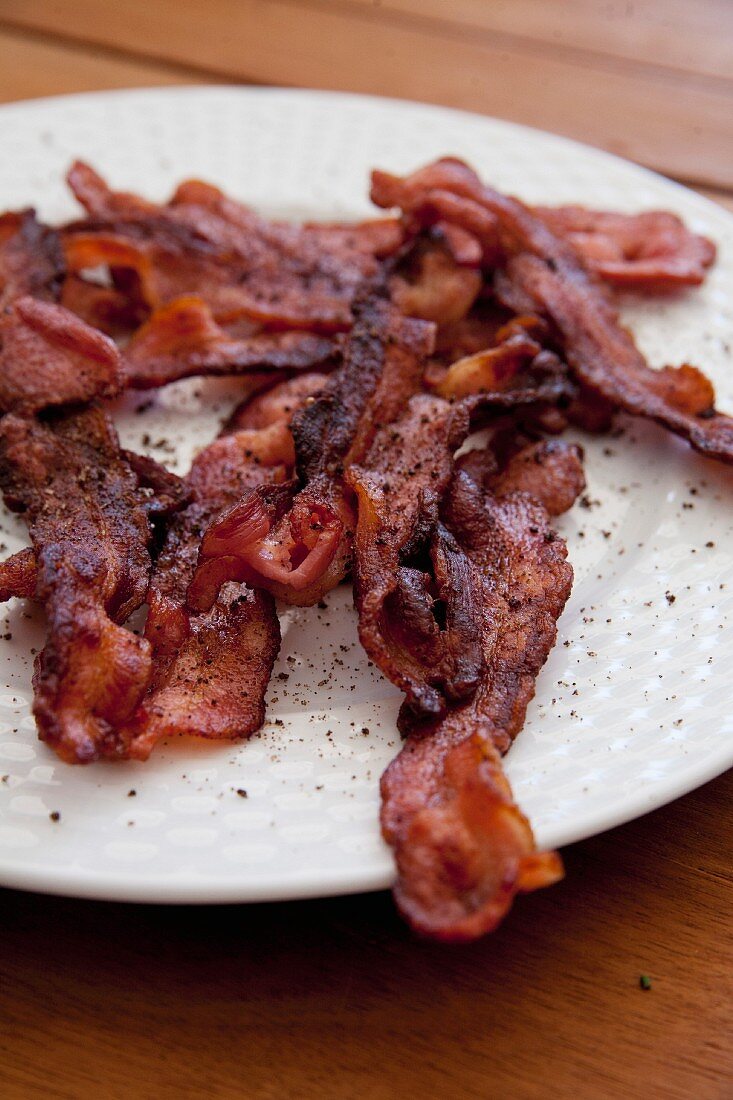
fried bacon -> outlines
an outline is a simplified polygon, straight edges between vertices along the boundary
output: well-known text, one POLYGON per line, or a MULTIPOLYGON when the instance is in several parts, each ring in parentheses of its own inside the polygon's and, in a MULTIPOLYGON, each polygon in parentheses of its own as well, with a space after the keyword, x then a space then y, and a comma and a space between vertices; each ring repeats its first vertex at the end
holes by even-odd
POLYGON ((68 267, 73 273, 101 265, 135 272, 144 301, 154 310, 180 297, 197 294, 207 303, 219 323, 246 316, 271 328, 302 329, 326 334, 350 328, 352 301, 363 280, 377 276, 380 257, 395 250, 404 238, 398 222, 391 220, 348 226, 294 226, 267 222, 212 187, 192 180, 179 188, 170 204, 157 207, 133 196, 114 194, 88 166, 76 164, 69 178, 78 198, 85 204, 91 218, 66 228, 63 238, 68 267))
POLYGON ((354 325, 345 345, 343 365, 331 375, 325 387, 292 419, 301 489, 296 481, 271 493, 268 489, 254 490, 222 515, 203 536, 196 575, 189 590, 189 606, 201 610, 210 606, 224 579, 238 579, 266 589, 287 603, 310 605, 341 581, 350 567, 354 524, 353 508, 343 482, 343 472, 367 452, 379 425, 391 423, 399 414, 409 396, 419 390, 425 356, 432 346, 432 327, 422 321, 404 318, 383 295, 369 292, 357 306, 354 325))
MULTIPOLYGON (((676 215, 661 210, 632 215, 591 210, 578 206, 526 208, 548 226, 555 235, 568 241, 582 258, 587 267, 610 284, 625 289, 649 292, 663 292, 702 283, 707 269, 715 261, 715 245, 708 239, 691 232, 676 215)), ((372 178, 372 199, 380 208, 401 207, 408 228, 420 230, 438 224, 445 229, 450 226, 461 234, 461 249, 452 249, 456 262, 469 266, 482 266, 489 269, 500 262, 502 249, 500 218, 475 188, 456 186, 455 172, 450 176, 450 167, 461 163, 450 158, 445 158, 403 180, 380 171, 374 172, 372 178), (466 238, 474 240, 476 247, 471 249, 466 238)))
MULTIPOLYGON (((527 705, 534 694, 535 680, 556 638, 556 621, 570 592, 572 577, 564 543, 550 529, 544 503, 526 493, 513 491, 508 473, 504 496, 488 491, 472 477, 466 461, 457 470, 442 510, 445 522, 469 558, 481 579, 481 645, 484 663, 481 681, 472 700, 455 707, 438 721, 413 727, 403 748, 382 777, 382 831, 395 853, 398 873, 395 895, 398 907, 415 930, 447 942, 471 940, 493 929, 507 912, 515 895, 550 884, 562 876, 562 865, 556 853, 538 854, 528 821, 514 802, 499 759, 523 724, 527 705)), ((564 460, 557 452, 556 463, 566 462, 565 482, 577 476, 578 454, 568 447, 564 460)), ((535 485, 538 495, 545 496, 545 480, 535 485)))
POLYGON ((382 777, 381 831, 396 855, 396 903, 414 929, 441 941, 469 941, 497 926, 518 894, 552 883, 564 873, 556 853, 538 853, 529 823, 515 803, 500 760, 521 728, 573 581, 564 543, 549 526, 585 488, 580 447, 545 437, 574 423, 604 431, 617 409, 656 420, 708 455, 733 463, 733 421, 715 411, 712 384, 693 366, 651 370, 618 319, 608 285, 657 293, 701 283, 716 254, 713 245, 669 213, 612 214, 575 207, 528 207, 485 186, 462 161, 444 158, 404 178, 375 171, 371 197, 401 214, 356 224, 290 225, 266 220, 207 183, 188 179, 164 205, 111 189, 89 166, 77 161, 67 179, 87 216, 57 232, 38 223, 32 210, 0 216, 0 487, 9 506, 27 514, 31 545, 0 564, 0 600, 35 597, 48 615, 48 641, 35 663, 34 710, 40 736, 68 763, 103 757, 145 759, 162 738, 180 733, 227 740, 249 736, 264 720, 264 697, 281 639, 274 601, 311 605, 353 569, 359 636, 368 656, 406 695, 397 722, 406 744, 382 777), (126 388, 151 389, 194 375, 240 375, 244 399, 181 480, 148 457, 123 450, 100 402, 126 388), (142 639, 123 624, 145 601, 150 607, 142 639), (463 447, 470 430, 484 428, 489 442, 475 451, 463 447))
POLYGON ((225 431, 230 432, 240 429, 259 429, 268 427, 274 423, 282 422, 288 425, 299 408, 310 398, 317 396, 326 385, 328 376, 317 372, 308 372, 294 377, 286 382, 280 382, 271 388, 266 387, 264 392, 246 398, 234 411, 226 422, 225 431))
POLYGON ((712 386, 700 371, 689 366, 651 370, 627 330, 620 325, 614 308, 571 244, 558 236, 526 206, 485 186, 466 164, 445 158, 403 180, 376 172, 373 178, 373 196, 378 204, 399 205, 410 212, 432 188, 447 190, 471 207, 480 206, 495 217, 506 264, 506 282, 515 288, 515 302, 530 303, 553 324, 562 345, 564 356, 577 380, 591 393, 628 413, 652 419, 686 439, 702 454, 733 463, 733 419, 714 410, 712 386))
POLYGON ((556 266, 551 268, 545 260, 535 255, 523 254, 510 261, 508 271, 511 277, 527 290, 560 331, 567 363, 587 391, 613 406, 631 414, 654 420, 685 439, 703 455, 733 464, 733 420, 714 408, 715 393, 711 383, 697 368, 686 364, 677 368, 651 369, 636 346, 629 332, 619 324, 616 313, 572 257, 566 256, 564 261, 551 259, 556 266))
POLYGON ((665 211, 653 211, 632 215, 596 211, 577 206, 535 207, 534 212, 558 236, 567 239, 581 255, 587 267, 609 283, 620 288, 643 291, 664 292, 682 287, 701 284, 716 255, 715 245, 708 239, 690 232, 678 216, 665 211))
POLYGON ((451 364, 435 386, 435 392, 442 397, 463 397, 473 393, 507 390, 523 366, 530 364, 542 351, 542 345, 530 335, 539 322, 537 318, 530 316, 516 318, 498 330, 493 345, 466 357, 462 358, 451 364))
POLYGON ((18 552, 0 564, 0 602, 5 602, 12 598, 33 598, 36 593, 38 574, 35 552, 31 546, 18 552))
POLYGON ((361 465, 351 466, 345 478, 358 497, 358 517, 355 540, 354 595, 359 617, 359 637, 367 653, 380 669, 406 693, 409 708, 423 717, 440 714, 448 702, 470 697, 477 685, 481 669, 478 620, 477 579, 470 562, 438 517, 438 505, 451 477, 454 454, 469 430, 466 410, 435 397, 419 395, 412 398, 403 417, 379 433, 361 465))
POLYGON ((62 307, 25 296, 6 307, 0 319, 0 411, 27 414, 49 407, 83 402, 98 397, 110 397, 119 391, 121 384, 120 356, 113 342, 62 307))
POLYGON ((135 334, 125 350, 124 363, 127 384, 138 389, 155 388, 186 377, 260 372, 266 370, 301 370, 325 363, 335 355, 336 345, 332 339, 307 332, 265 333, 255 332, 245 337, 235 338, 229 336, 214 320, 210 309, 200 297, 190 296, 175 300, 157 310, 135 334))
MULTIPOLYGON (((557 516, 569 510, 585 488, 585 480, 582 463, 582 452, 577 445, 571 445, 559 440, 543 440, 525 442, 501 463, 500 468, 484 476, 484 485, 497 497, 503 497, 515 493, 524 493, 539 501, 550 516, 557 516)), ((462 460, 462 468, 474 472, 475 466, 471 469, 471 453, 462 460)))
POLYGON ((134 715, 128 729, 131 755, 144 759, 161 738, 182 733, 210 738, 241 738, 257 730, 264 719, 264 696, 281 639, 272 596, 239 584, 225 584, 211 608, 196 614, 186 608, 186 592, 196 566, 199 541, 208 524, 222 510, 239 498, 250 487, 281 484, 292 471, 294 451, 288 425, 294 409, 322 386, 322 375, 301 375, 249 400, 247 412, 253 427, 243 426, 216 439, 197 456, 184 482, 192 498, 187 507, 174 517, 155 567, 148 595, 149 611, 145 635, 153 650, 153 677, 148 691, 134 715))
MULTIPOLYGON (((66 763, 87 762, 101 756, 126 756, 126 746, 115 729, 132 711, 150 676, 150 644, 120 626, 144 600, 150 567, 150 532, 144 501, 133 472, 120 453, 116 434, 105 412, 93 406, 80 411, 53 414, 43 422, 8 413, 0 422, 0 482, 8 506, 24 511, 28 519, 36 572, 35 596, 43 603, 50 633, 45 647, 36 660, 33 709, 41 739, 47 741, 66 763)), ((32 567, 28 551, 23 558, 29 584, 32 567)))
POLYGON ((44 300, 56 300, 64 270, 64 259, 59 237, 57 232, 39 223, 33 210, 28 209, 18 212, 9 212, 0 216, 0 310, 17 299, 27 295, 44 300))
POLYGON ((60 303, 88 324, 114 338, 127 337, 144 322, 149 313, 148 308, 136 298, 113 286, 107 286, 87 280, 78 275, 70 274, 64 280, 61 288, 60 303))
POLYGON ((482 283, 480 271, 457 261, 447 245, 439 240, 417 240, 404 263, 398 267, 390 281, 391 297, 403 314, 446 325, 462 320, 467 314, 478 296, 482 283))

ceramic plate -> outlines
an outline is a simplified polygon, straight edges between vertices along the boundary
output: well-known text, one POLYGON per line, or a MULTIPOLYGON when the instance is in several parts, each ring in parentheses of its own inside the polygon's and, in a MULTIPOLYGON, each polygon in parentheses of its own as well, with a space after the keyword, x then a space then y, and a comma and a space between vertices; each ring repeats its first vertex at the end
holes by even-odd
MULTIPOLYGON (((65 766, 37 738, 31 715, 31 653, 43 644, 42 616, 18 601, 0 610, 0 881, 8 885, 81 896, 151 901, 242 901, 332 894, 387 887, 394 871, 378 829, 378 779, 399 744, 394 725, 400 696, 367 662, 358 644, 349 588, 330 594, 326 609, 288 610, 282 614, 283 646, 270 687, 267 722, 261 733, 242 745, 171 741, 144 764, 65 766)), ((560 846, 629 820, 692 789, 733 764, 733 631, 733 473, 701 458, 653 425, 626 423, 620 436, 586 439, 588 495, 561 524, 576 572, 575 586, 522 733, 507 760, 509 778, 542 846, 560 846)), ((733 217, 702 198, 633 165, 564 139, 476 115, 394 101, 314 92, 211 87, 96 94, 19 104, 0 108, 0 145, 12 154, 0 159, 0 209, 36 204, 45 220, 66 219, 76 210, 61 180, 72 158, 86 158, 107 175, 113 186, 161 199, 185 176, 207 178, 267 214, 330 220, 368 215, 368 172, 372 165, 403 172, 448 152, 466 158, 491 182, 532 202, 578 202, 627 211, 664 206, 719 242, 720 258, 705 287, 664 302, 628 301, 624 313, 652 364, 698 362, 717 383, 721 407, 733 412, 733 217)), ((191 381, 119 405, 116 415, 122 440, 183 472, 237 398, 237 383, 191 381)), ((2 538, 10 553, 27 542, 22 522, 5 515, 2 538)))

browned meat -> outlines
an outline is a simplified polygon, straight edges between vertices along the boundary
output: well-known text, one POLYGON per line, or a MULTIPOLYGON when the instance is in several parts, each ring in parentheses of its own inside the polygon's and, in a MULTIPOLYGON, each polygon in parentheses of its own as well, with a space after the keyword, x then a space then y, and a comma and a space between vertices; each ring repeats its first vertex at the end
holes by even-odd
POLYGON ((127 745, 116 729, 132 711, 150 676, 149 643, 119 625, 144 601, 150 567, 150 532, 144 501, 135 476, 120 452, 116 434, 106 414, 93 406, 83 410, 51 416, 43 423, 8 413, 0 422, 0 484, 9 506, 26 511, 37 569, 35 593, 46 611, 49 632, 47 644, 36 660, 33 708, 40 736, 67 762, 87 762, 101 756, 127 755, 127 745))
POLYGON ((264 221, 214 188, 194 181, 181 186, 170 204, 157 207, 129 195, 116 195, 88 166, 77 164, 69 177, 76 193, 86 206, 91 218, 66 228, 63 237, 67 263, 72 273, 101 265, 135 272, 144 301, 154 309, 190 293, 202 297, 219 323, 244 316, 273 328, 302 329, 326 333, 349 329, 352 300, 364 280, 378 275, 379 257, 397 248, 403 238, 398 222, 391 221, 349 226, 292 226, 264 221))
POLYGON ((52 406, 86 402, 97 397, 109 397, 118 392, 121 384, 120 358, 114 343, 61 306, 23 296, 6 307, 0 319, 0 412, 14 411, 27 414, 52 406))
POLYGON ((572 245, 555 235, 546 223, 518 200, 502 195, 481 183, 473 171, 460 161, 445 158, 403 180, 376 172, 373 185, 375 201, 411 210, 423 195, 436 188, 450 191, 459 200, 482 207, 495 218, 506 263, 506 283, 515 288, 513 297, 516 304, 529 302, 554 325, 565 358, 576 378, 588 391, 627 413, 652 419, 685 438, 701 453, 728 463, 733 462, 733 419, 714 410, 712 386, 700 371, 689 366, 652 371, 637 348, 629 332, 619 324, 618 317, 602 287, 587 270, 572 245))
MULTIPOLYGON (((129 725, 130 753, 143 759, 161 738, 182 733, 213 738, 241 738, 257 730, 264 719, 264 696, 281 638, 272 596, 234 583, 226 584, 211 607, 200 613, 190 613, 186 607, 186 592, 194 572, 201 535, 215 516, 253 486, 281 484, 291 473, 295 455, 288 426, 294 407, 309 397, 305 374, 249 400, 249 418, 259 426, 240 428, 215 440, 197 456, 185 481, 192 498, 188 506, 174 517, 153 573, 148 595, 149 611, 145 634, 153 651, 153 675, 150 688, 129 725)), ((321 376, 311 376, 311 393, 321 386, 321 376)))
POLYGON ((60 303, 88 324, 114 338, 127 337, 144 322, 150 311, 138 298, 115 287, 102 285, 73 274, 65 278, 61 288, 60 303))
POLYGON ((53 300, 57 298, 64 271, 64 259, 58 233, 38 221, 32 208, 17 212, 10 212, 0 215, 0 310, 18 298, 28 295, 42 300, 53 300))
MULTIPOLYGON (((527 705, 534 694, 536 677, 556 638, 556 621, 569 594, 572 578, 564 543, 549 528, 544 504, 521 491, 498 497, 477 483, 466 464, 458 467, 443 507, 445 521, 481 577, 481 645, 484 663, 481 681, 472 701, 456 706, 439 721, 412 727, 404 747, 382 777, 382 828, 386 840, 394 849, 398 872, 395 896, 400 909, 415 930, 440 940, 471 940, 494 928, 508 911, 515 894, 553 883, 562 875, 562 864, 555 853, 538 854, 529 824, 514 802, 499 759, 523 725, 527 705)), ((568 447, 566 480, 572 477, 579 457, 568 447)), ((544 495, 544 479, 536 487, 544 495)))
POLYGON ((438 518, 439 502, 450 480, 454 454, 468 432, 468 417, 464 409, 432 396, 413 396, 403 417, 380 432, 362 464, 352 466, 345 477, 358 498, 358 517, 355 542, 354 589, 362 646, 382 671, 406 693, 407 704, 414 713, 423 716, 441 714, 447 701, 470 697, 478 683, 481 670, 478 579, 466 555, 438 518))
POLYGON ((587 267, 609 283, 623 289, 662 292, 702 283, 716 256, 715 246, 709 239, 692 233, 676 215, 663 211, 652 211, 631 215, 590 210, 579 206, 535 207, 533 212, 544 221, 557 236, 566 238, 581 255, 587 267))
POLYGON ((420 388, 424 359, 432 344, 432 325, 403 317, 382 294, 368 293, 357 307, 355 323, 345 345, 343 365, 330 376, 322 391, 297 414, 292 422, 300 481, 277 491, 255 490, 230 509, 207 531, 202 541, 198 569, 188 594, 191 607, 202 610, 209 607, 225 578, 238 579, 265 588, 287 603, 313 604, 345 576, 351 561, 354 521, 353 509, 343 482, 343 472, 366 453, 379 426, 391 423, 400 413, 409 397, 420 388))
POLYGON ((295 376, 291 379, 247 397, 239 404, 226 423, 226 431, 235 431, 243 428, 260 429, 279 421, 289 424, 296 411, 310 398, 318 395, 326 384, 328 376, 317 372, 309 372, 295 376))
MULTIPOLYGON (((716 254, 715 246, 709 239, 692 233, 676 215, 665 211, 652 211, 631 215, 592 210, 580 206, 538 207, 529 210, 558 236, 568 241, 582 258, 587 267, 610 284, 625 289, 647 292, 663 292, 701 283, 716 254)), ((400 207, 408 227, 421 229, 438 224, 461 232, 462 248, 452 250, 457 262, 474 267, 479 262, 485 267, 494 267, 501 259, 502 235, 496 210, 486 203, 478 190, 457 179, 456 166, 467 168, 456 160, 446 158, 411 175, 406 181, 379 171, 372 175, 372 199, 383 208, 400 207), (475 242, 473 250, 468 244, 466 238, 475 242)))
POLYGON ((208 306, 196 295, 175 300, 159 308, 135 334, 125 350, 124 359, 126 385, 141 389, 155 388, 186 377, 251 373, 267 370, 301 370, 325 363, 336 355, 336 345, 332 339, 307 332, 264 333, 256 332, 244 337, 233 338, 215 322, 208 306))
POLYGON ((32 547, 28 547, 11 556, 0 564, 0 602, 5 602, 12 598, 33 598, 36 593, 38 575, 35 552, 32 547))

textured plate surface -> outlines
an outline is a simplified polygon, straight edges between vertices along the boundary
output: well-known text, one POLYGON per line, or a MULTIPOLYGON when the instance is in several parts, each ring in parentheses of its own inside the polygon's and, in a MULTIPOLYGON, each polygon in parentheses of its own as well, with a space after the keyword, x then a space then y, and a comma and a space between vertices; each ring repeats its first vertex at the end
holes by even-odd
MULTIPOLYGON (((30 704, 31 651, 44 644, 41 616, 16 601, 0 613, 0 881, 8 885, 86 896, 155 901, 260 900, 356 891, 389 885, 393 867, 377 827, 379 774, 399 746, 394 724, 400 696, 370 667, 358 647, 349 588, 329 596, 327 609, 289 610, 283 616, 283 649, 272 681, 266 727, 247 744, 171 743, 160 747, 148 764, 64 766, 36 738, 30 704)), ((653 425, 628 425, 618 438, 586 439, 588 497, 562 524, 576 572, 576 584, 524 730, 508 758, 508 775, 542 845, 563 845, 635 817, 695 787, 733 764, 733 631, 733 473, 699 458, 653 425)), ((198 88, 84 95, 1 108, 2 147, 13 152, 0 161, 0 209, 36 204, 45 219, 62 219, 75 213, 61 179, 72 157, 89 159, 118 187, 161 199, 185 176, 203 176, 270 215, 332 219, 368 215, 367 183, 370 166, 407 171, 440 154, 463 155, 492 183, 533 202, 578 202, 627 211, 663 206, 718 241, 721 256, 704 289, 661 303, 628 302, 624 313, 653 364, 698 362, 716 382, 722 408, 733 412, 733 217, 696 195, 606 154, 549 135, 483 117, 394 101, 298 91, 198 88)), ((149 395, 119 405, 117 420, 124 441, 183 471, 236 398, 236 383, 191 381, 167 388, 145 411, 149 395)), ((26 544, 23 523, 5 514, 2 538, 10 552, 26 544)))

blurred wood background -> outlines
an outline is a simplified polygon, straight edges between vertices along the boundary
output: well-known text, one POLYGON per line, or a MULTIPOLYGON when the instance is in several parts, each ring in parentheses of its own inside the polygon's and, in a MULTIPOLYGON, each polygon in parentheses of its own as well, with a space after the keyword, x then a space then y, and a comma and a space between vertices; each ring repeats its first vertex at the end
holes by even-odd
POLYGON ((733 194, 733 4, 728 0, 535 0, 125 0, 0 0, 0 98, 9 99, 105 87, 225 81, 334 88, 423 100, 483 112, 563 134, 598 145, 688 183, 733 194))
MULTIPOLYGON (((624 1099, 636 1095, 663 1100, 729 1100, 733 1097, 732 772, 664 809, 565 852, 569 878, 559 886, 522 900, 502 930, 479 944, 452 950, 417 942, 397 920, 387 894, 271 906, 195 908, 110 905, 4 892, 0 962, 0 1092, 4 1098, 210 1098, 266 1100, 404 1100, 443 1095, 449 1100, 624 1099), (641 973, 652 976, 650 991, 639 987, 641 973)), ((726 0, 280 0, 0 0, 0 101, 104 88, 222 82, 304 85, 419 99, 496 115, 596 144, 685 182, 733 209, 733 2, 726 0)))

